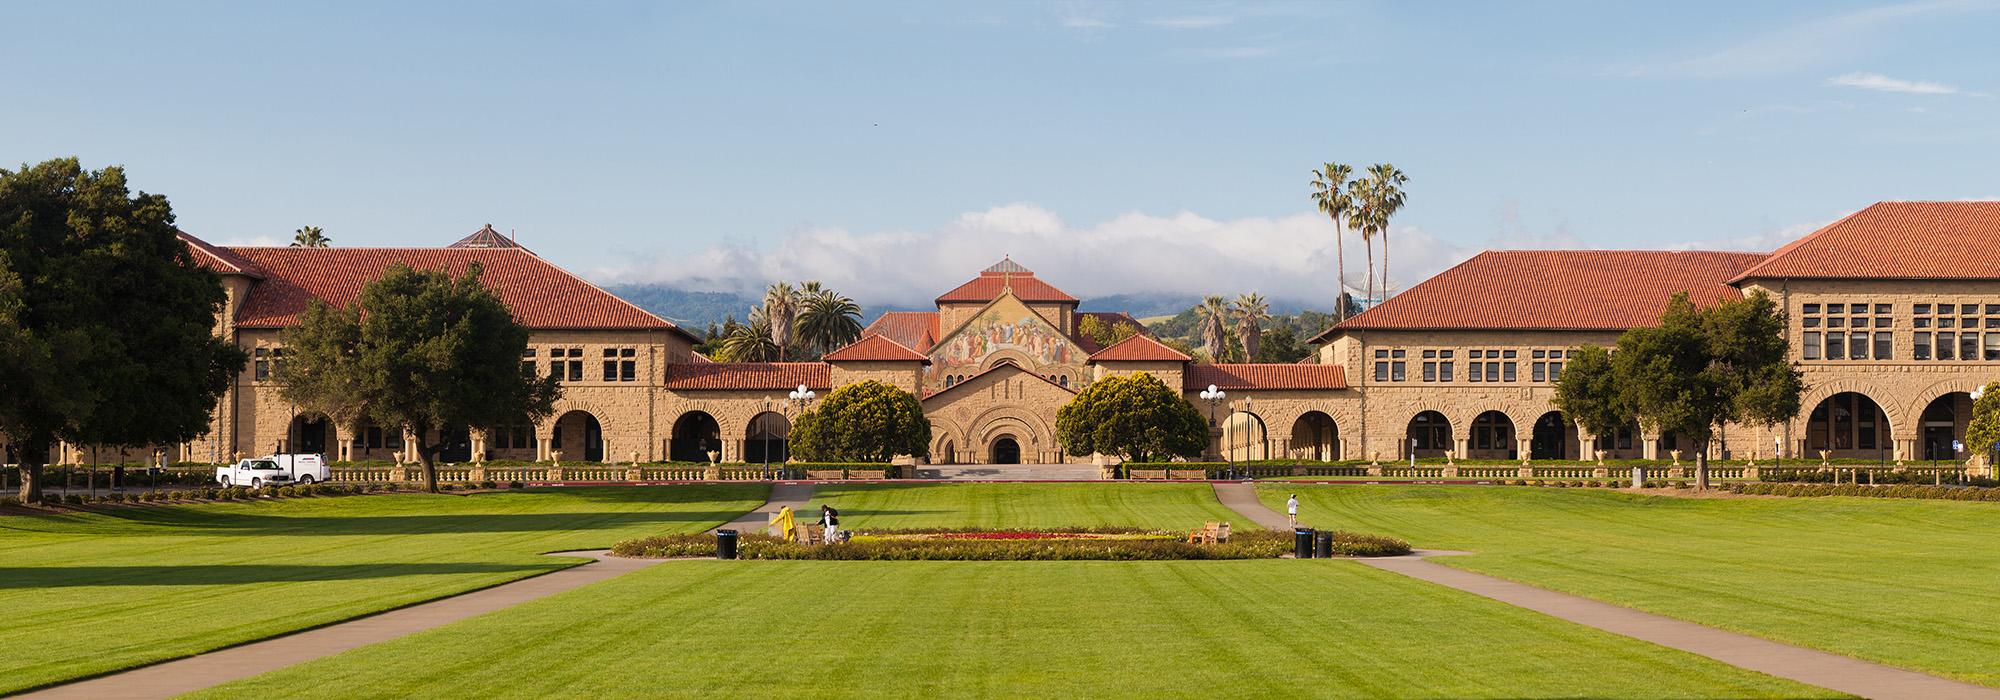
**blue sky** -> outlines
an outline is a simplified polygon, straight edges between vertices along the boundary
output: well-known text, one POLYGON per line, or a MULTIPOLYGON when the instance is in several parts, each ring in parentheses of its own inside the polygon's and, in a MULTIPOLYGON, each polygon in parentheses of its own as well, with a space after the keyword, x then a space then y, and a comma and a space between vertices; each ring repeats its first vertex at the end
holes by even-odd
MULTIPOLYGON (((1392 162, 1410 174, 1409 204, 1390 235, 1392 275, 1400 286, 1487 247, 1768 248, 1875 200, 2000 197, 2000 1, 1907 3, 1090 3, 435 3, 12 3, 0 6, 10 36, 9 109, 0 111, 0 163, 77 154, 90 166, 125 164, 137 187, 170 195, 185 229, 216 242, 284 241, 298 225, 321 225, 339 246, 443 244, 490 222, 551 259, 597 280, 660 280, 700 289, 754 289, 774 278, 820 278, 871 303, 918 303, 1007 253, 1074 293, 1253 291, 1290 299, 1331 296, 1332 230, 1306 201, 1307 170, 1322 161, 1392 162)), ((1349 238, 1349 270, 1359 276, 1360 242, 1349 238)))

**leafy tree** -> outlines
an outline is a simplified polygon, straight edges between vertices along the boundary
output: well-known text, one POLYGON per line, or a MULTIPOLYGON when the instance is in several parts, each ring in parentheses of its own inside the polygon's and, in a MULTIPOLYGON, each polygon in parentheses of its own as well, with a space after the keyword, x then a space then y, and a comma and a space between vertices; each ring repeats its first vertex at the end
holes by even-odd
POLYGON ((1684 292, 1672 298, 1657 327, 1631 329, 1620 337, 1613 357, 1615 393, 1641 420, 1661 431, 1689 436, 1696 446, 1697 488, 1708 488, 1707 450, 1719 427, 1727 423, 1774 424, 1797 416, 1804 387, 1800 371, 1789 363, 1784 316, 1767 294, 1760 292, 1706 309, 1697 309, 1684 292))
POLYGON ((1252 293, 1241 295, 1229 305, 1234 318, 1236 334, 1242 348, 1245 361, 1249 361, 1258 356, 1261 340, 1262 329, 1261 324, 1270 319, 1268 302, 1260 294, 1252 293))
POLYGON ((748 324, 727 325, 724 336, 715 344, 716 352, 712 359, 723 362, 769 362, 779 360, 780 348, 773 339, 770 323, 762 308, 752 308, 748 324))
POLYGON ((863 328, 860 322, 861 308, 853 300, 830 289, 819 288, 818 282, 808 282, 797 321, 801 344, 814 348, 821 355, 857 340, 863 328))
POLYGON ((1258 355, 1252 361, 1263 363, 1296 363, 1311 354, 1311 349, 1300 345, 1297 333, 1290 324, 1281 324, 1264 333, 1258 355))
POLYGON ((355 303, 342 309, 315 302, 302 314, 300 323, 282 334, 289 360, 280 371, 281 395, 290 401, 330 413, 362 417, 386 429, 402 429, 413 435, 427 490, 436 492, 436 454, 444 447, 447 430, 460 427, 485 430, 537 422, 550 416, 561 390, 554 377, 521 371, 520 359, 529 339, 529 330, 517 323, 501 299, 479 281, 481 270, 476 264, 457 278, 441 270, 415 270, 397 263, 364 287, 355 303))
POLYGON ((829 393, 818 407, 801 415, 790 433, 794 452, 803 460, 834 462, 887 462, 899 454, 926 458, 932 430, 915 395, 876 380, 867 380, 838 388, 829 393))
POLYGON ((1095 315, 1085 315, 1077 326, 1080 334, 1090 339, 1102 347, 1113 345, 1139 333, 1139 328, 1131 323, 1121 321, 1114 323, 1107 322, 1095 315))
POLYGON ((1179 393, 1147 372, 1098 379, 1059 410, 1057 422, 1057 438, 1070 456, 1086 456, 1095 453, 1120 456, 1126 461, 1141 462, 1174 457, 1196 458, 1207 448, 1207 426, 1199 411, 1179 393))
POLYGON ((289 246, 294 247, 323 248, 330 246, 331 239, 323 234, 323 230, 319 227, 313 226, 306 226, 297 230, 293 241, 289 246))
POLYGON ((1343 219, 1354 206, 1353 192, 1348 187, 1353 167, 1333 162, 1326 162, 1321 169, 1312 171, 1314 178, 1309 184, 1312 199, 1320 212, 1329 216, 1335 226, 1337 280, 1339 287, 1337 303, 1340 319, 1346 319, 1347 287, 1345 280, 1344 247, 1345 228, 1343 219))
POLYGON ((1551 403, 1567 419, 1594 435, 1610 435, 1630 424, 1635 416, 1620 388, 1610 352, 1602 346, 1587 345, 1571 349, 1557 381, 1551 403))
POLYGON ((122 168, 86 171, 71 157, 0 173, 0 398, 0 429, 19 446, 22 501, 40 504, 43 468, 55 441, 131 448, 184 442, 208 433, 219 397, 246 360, 243 353, 214 335, 215 321, 226 299, 219 276, 198 266, 176 229, 170 204, 163 195, 130 192, 122 168))
POLYGON ((1983 387, 1974 403, 1966 438, 1968 451, 1972 454, 1991 456, 1996 444, 2000 444, 2000 382, 1993 382, 1983 387))

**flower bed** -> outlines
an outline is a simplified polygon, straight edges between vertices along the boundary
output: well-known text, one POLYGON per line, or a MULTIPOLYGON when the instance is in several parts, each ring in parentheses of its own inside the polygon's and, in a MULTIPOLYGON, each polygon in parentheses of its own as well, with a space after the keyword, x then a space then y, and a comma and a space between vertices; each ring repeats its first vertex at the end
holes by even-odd
MULTIPOLYGON (((770 535, 747 533, 740 536, 738 554, 742 559, 801 560, 979 561, 1158 560, 1220 560, 1278 558, 1292 552, 1292 534, 1261 530, 1235 533, 1227 543, 1203 544, 1188 542, 1186 534, 1138 529, 1098 528, 996 531, 956 530, 899 530, 858 533, 849 542, 832 545, 807 545, 791 543, 770 535)), ((713 535, 679 534, 620 542, 611 549, 613 555, 646 558, 714 557, 716 549, 713 535)), ((1344 556, 1389 556, 1409 553, 1409 545, 1397 539, 1344 532, 1334 532, 1334 552, 1344 556)))

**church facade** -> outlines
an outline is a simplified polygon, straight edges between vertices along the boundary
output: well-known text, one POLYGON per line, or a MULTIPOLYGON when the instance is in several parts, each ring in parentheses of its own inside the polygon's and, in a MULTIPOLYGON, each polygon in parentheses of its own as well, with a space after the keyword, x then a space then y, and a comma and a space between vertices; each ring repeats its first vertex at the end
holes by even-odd
MULTIPOLYGON (((1210 459, 1403 459, 1410 456, 1533 461, 1590 459, 1599 449, 1612 457, 1665 459, 1693 448, 1685 436, 1657 434, 1635 424, 1610 436, 1585 434, 1548 404, 1570 347, 1612 344, 1622 330, 1654 322, 1672 294, 1685 292, 1704 305, 1760 291, 1776 298, 1789 317, 1788 341, 1809 385, 1801 417, 1779 426, 1726 426, 1711 456, 1904 460, 1960 460, 1972 389, 2000 377, 2000 202, 1885 202, 1869 207, 1771 253, 1620 251, 1488 251, 1318 334, 1315 354, 1298 364, 1200 364, 1144 333, 1104 347, 1080 331, 1086 319, 1140 325, 1125 314, 1081 311, 1079 301, 1013 260, 1003 260, 935 299, 935 311, 884 313, 853 343, 814 362, 716 363, 694 351, 697 337, 560 269, 488 227, 442 248, 227 248, 185 237, 198 262, 221 275, 229 296, 216 330, 253 358, 225 395, 207 437, 163 449, 165 460, 216 461, 275 451, 320 452, 339 460, 391 459, 407 453, 408 437, 370 425, 339 425, 284 402, 274 381, 285 354, 280 335, 312 299, 344 305, 389 263, 461 271, 473 263, 532 334, 523 368, 557 377, 564 387, 555 415, 540 424, 453 433, 447 461, 496 460, 781 462, 792 421, 806 408, 786 396, 799 385, 820 392, 871 378, 915 393, 933 426, 929 463, 1091 462, 1064 453, 1054 433, 1056 412, 1087 384, 1112 375, 1145 371, 1180 389, 1212 422, 1210 459), (1227 395, 1214 403, 1199 397, 1211 385, 1227 395)), ((150 456, 62 445, 65 463, 150 461, 150 456)))

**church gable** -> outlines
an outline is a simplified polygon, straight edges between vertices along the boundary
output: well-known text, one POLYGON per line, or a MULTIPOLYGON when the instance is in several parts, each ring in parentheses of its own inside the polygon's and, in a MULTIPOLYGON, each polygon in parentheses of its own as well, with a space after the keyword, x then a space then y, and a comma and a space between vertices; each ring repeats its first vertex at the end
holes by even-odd
POLYGON ((1062 387, 1080 385, 1085 354, 1054 325, 1009 292, 1004 292, 958 327, 951 330, 929 350, 931 365, 925 372, 926 393, 940 391, 979 374, 1002 361, 1009 361, 1062 387))

